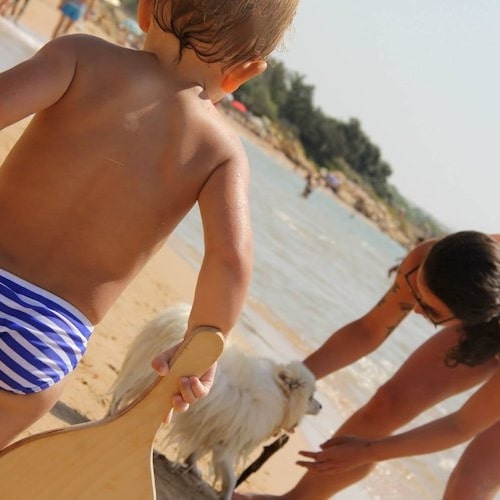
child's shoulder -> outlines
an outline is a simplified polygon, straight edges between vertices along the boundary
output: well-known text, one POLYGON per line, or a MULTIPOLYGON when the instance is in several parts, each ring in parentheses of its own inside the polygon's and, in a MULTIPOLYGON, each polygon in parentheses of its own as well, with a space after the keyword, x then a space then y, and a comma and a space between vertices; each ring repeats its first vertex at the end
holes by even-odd
POLYGON ((76 54, 80 53, 84 54, 101 53, 104 51, 119 51, 123 49, 122 47, 96 36, 84 34, 71 34, 55 38, 55 39, 47 43, 42 49, 42 51, 61 52, 72 52, 76 54))
POLYGON ((90 46, 111 46, 120 47, 116 44, 108 41, 100 37, 94 35, 88 34, 81 33, 77 34, 71 34, 58 37, 47 43, 50 44, 78 45, 90 46))
POLYGON ((93 35, 81 34, 72 34, 59 37, 46 44, 40 51, 40 55, 45 55, 48 61, 56 65, 60 63, 68 66, 72 66, 79 69, 79 76, 85 75, 97 77, 97 75, 104 76, 111 73, 111 66, 115 71, 119 70, 131 72, 130 61, 137 59, 139 51, 135 51, 93 35))
POLYGON ((216 107, 214 107, 210 117, 206 117, 209 130, 214 143, 227 148, 227 151, 238 156, 242 154, 245 150, 241 138, 233 124, 230 120, 221 110, 216 107))

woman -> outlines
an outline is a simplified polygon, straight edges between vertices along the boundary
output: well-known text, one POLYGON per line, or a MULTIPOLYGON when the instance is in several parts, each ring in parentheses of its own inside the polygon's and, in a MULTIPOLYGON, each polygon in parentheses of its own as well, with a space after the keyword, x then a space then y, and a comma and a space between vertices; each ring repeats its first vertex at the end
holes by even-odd
MULTIPOLYGON (((371 471, 374 461, 441 450, 473 438, 448 482, 444 496, 446 500, 485 500, 491 498, 500 487, 500 367, 497 356, 500 351, 500 234, 492 236, 473 231, 461 231, 441 239, 424 242, 411 251, 400 265, 394 284, 374 308, 362 317, 338 330, 318 349, 304 361, 318 379, 352 363, 376 349, 411 311, 420 314, 440 330, 413 353, 388 382, 378 389, 374 396, 342 425, 333 438, 322 445, 320 452, 301 452, 309 461, 298 461, 309 470, 293 489, 279 498, 298 500, 328 499, 332 495, 366 476, 371 471), (386 437, 427 409, 447 398, 480 384, 482 385, 460 410, 449 416, 399 436, 386 437), (336 436, 359 436, 365 439, 341 437, 336 436)), ((277 498, 266 495, 238 496, 234 498, 277 498)))

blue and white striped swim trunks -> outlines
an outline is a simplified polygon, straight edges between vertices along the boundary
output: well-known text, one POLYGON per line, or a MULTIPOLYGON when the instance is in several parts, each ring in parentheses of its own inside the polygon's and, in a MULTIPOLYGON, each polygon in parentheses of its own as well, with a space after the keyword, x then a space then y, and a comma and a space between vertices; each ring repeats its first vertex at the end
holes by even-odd
POLYGON ((41 391, 55 384, 75 368, 86 350, 88 338, 92 332, 93 327, 89 320, 73 306, 57 296, 6 271, 0 269, 0 389, 19 394, 27 394, 41 391))

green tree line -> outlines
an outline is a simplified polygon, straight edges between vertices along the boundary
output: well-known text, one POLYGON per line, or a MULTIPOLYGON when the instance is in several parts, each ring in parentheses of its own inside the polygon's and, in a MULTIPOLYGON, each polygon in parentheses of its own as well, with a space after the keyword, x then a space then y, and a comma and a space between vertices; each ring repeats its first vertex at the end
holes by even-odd
MULTIPOLYGON (((255 116, 266 117, 279 127, 288 136, 292 135, 300 142, 307 156, 316 166, 332 170, 340 170, 356 182, 361 183, 382 200, 396 213, 404 213, 407 220, 423 237, 439 235, 445 232, 442 226, 424 211, 404 198, 388 180, 392 173, 392 168, 382 157, 380 148, 370 140, 369 136, 363 131, 360 121, 356 117, 344 122, 327 115, 318 107, 314 105, 314 86, 307 83, 304 75, 287 69, 281 61, 273 59, 269 61, 268 68, 262 75, 248 82, 235 92, 235 97, 246 105, 255 116)), ((137 7, 137 0, 122 0, 122 8, 134 18, 137 7)))
POLYGON ((281 61, 273 59, 269 62, 268 69, 262 75, 248 82, 235 92, 235 98, 244 103, 253 114, 261 117, 265 116, 289 134, 293 134, 302 145, 306 154, 317 166, 332 170, 341 170, 351 178, 360 179, 381 199, 398 212, 404 211, 406 217, 427 236, 444 233, 441 225, 423 211, 406 200, 388 180, 393 171, 391 166, 383 159, 380 148, 370 140, 358 119, 352 118, 346 122, 327 115, 318 107, 314 105, 314 86, 307 83, 304 75, 287 69, 281 61))

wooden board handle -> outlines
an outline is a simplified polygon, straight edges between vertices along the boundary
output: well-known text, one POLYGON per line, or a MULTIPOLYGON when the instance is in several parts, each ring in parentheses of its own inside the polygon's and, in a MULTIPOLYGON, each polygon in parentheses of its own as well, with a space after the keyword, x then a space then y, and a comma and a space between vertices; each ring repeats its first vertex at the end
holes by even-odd
POLYGON ((152 470, 152 445, 155 434, 162 421, 172 407, 172 398, 178 391, 178 379, 183 376, 201 376, 218 358, 224 349, 224 337, 216 328, 201 327, 196 329, 186 342, 182 344, 172 361, 170 372, 164 377, 160 377, 150 390, 136 403, 114 416, 90 423, 38 434, 17 442, 0 452, 0 500, 34 499, 39 500, 121 500, 125 499, 150 500, 155 498, 154 480, 152 470))
POLYGON ((224 337, 220 331, 213 327, 201 326, 194 329, 190 336, 178 349, 170 362, 170 374, 177 377, 190 375, 199 377, 205 373, 211 365, 215 363, 223 351, 225 341, 224 337))
POLYGON ((200 377, 215 363, 223 351, 225 342, 224 337, 217 328, 202 326, 194 329, 190 336, 179 348, 169 363, 170 367, 169 372, 165 377, 159 376, 148 391, 143 394, 138 400, 117 414, 116 417, 136 418, 136 414, 140 412, 144 427, 148 425, 150 434, 154 435, 172 407, 172 397, 178 393, 178 381, 180 377, 191 376, 200 377))

